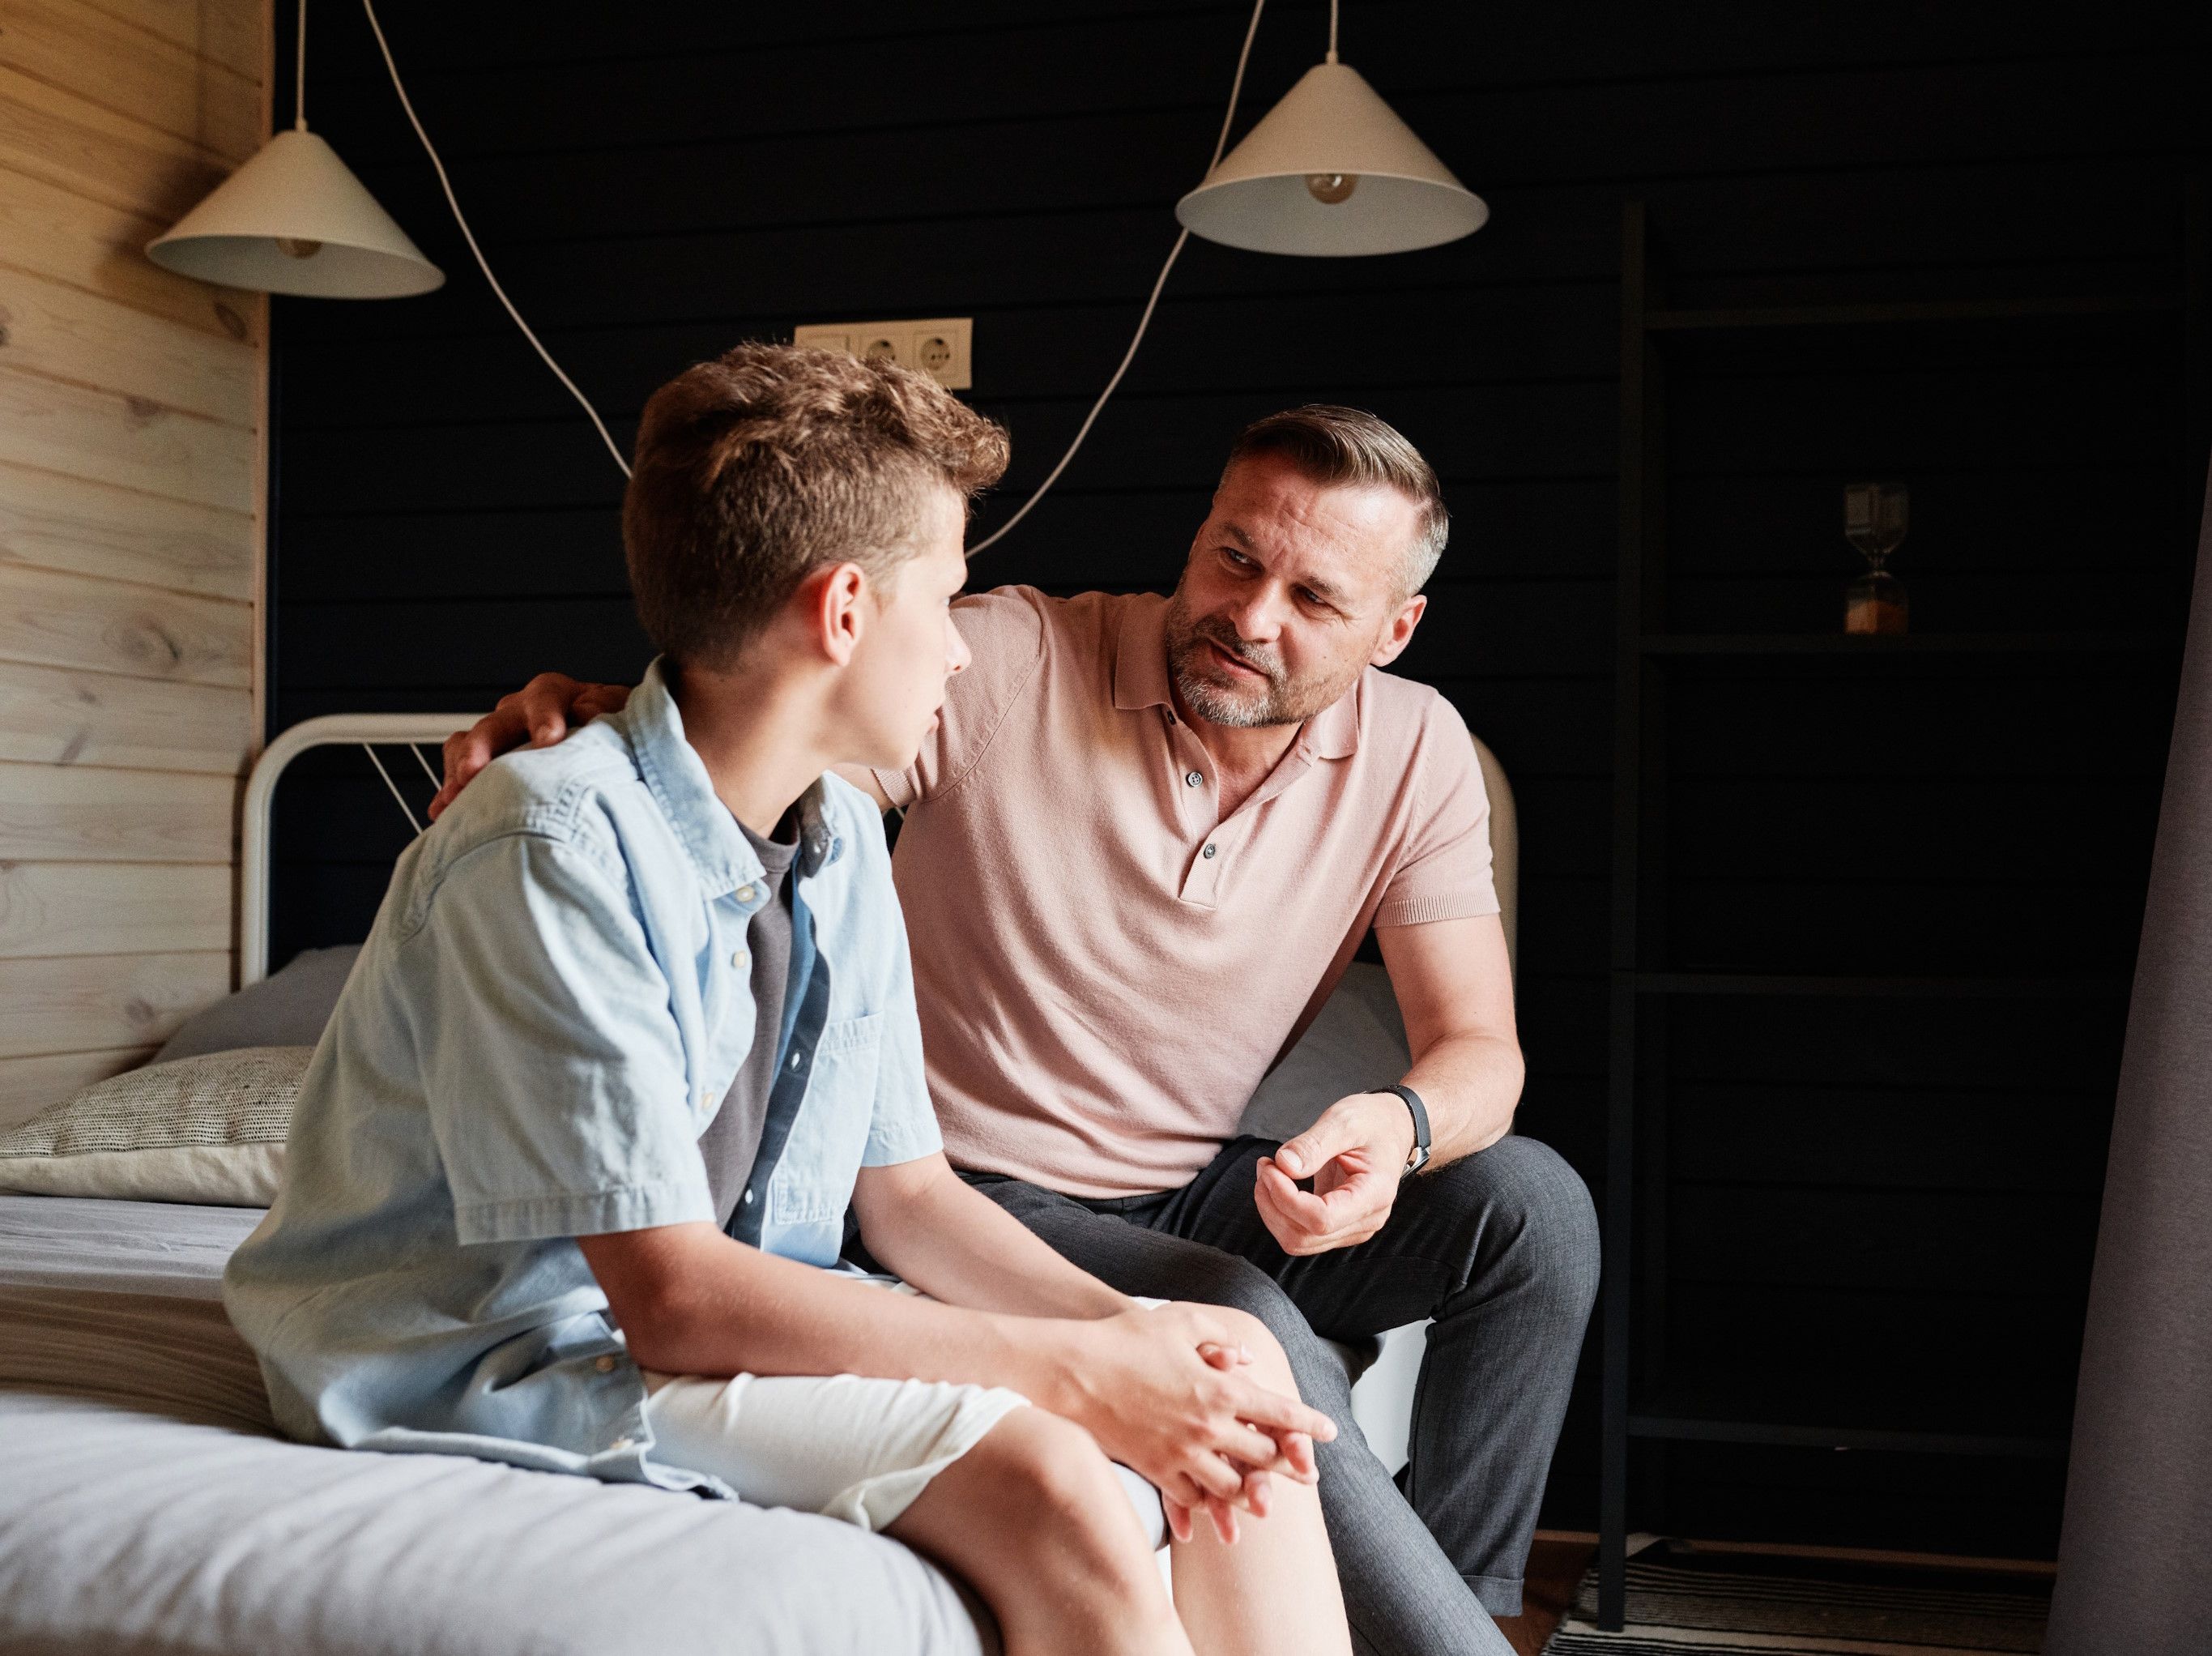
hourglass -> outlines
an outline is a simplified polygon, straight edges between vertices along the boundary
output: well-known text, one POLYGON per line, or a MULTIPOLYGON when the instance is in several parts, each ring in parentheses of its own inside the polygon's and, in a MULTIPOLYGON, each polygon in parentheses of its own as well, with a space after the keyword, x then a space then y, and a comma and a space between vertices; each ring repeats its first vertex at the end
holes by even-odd
POLYGON ((1908 629, 1908 598, 1903 583, 1885 568, 1886 561, 1905 538, 1909 523, 1909 492, 1900 483, 1873 483, 1848 485, 1845 490, 1845 537, 1867 558, 1870 569, 1851 581, 1847 588, 1844 631, 1850 634, 1905 634, 1908 629))

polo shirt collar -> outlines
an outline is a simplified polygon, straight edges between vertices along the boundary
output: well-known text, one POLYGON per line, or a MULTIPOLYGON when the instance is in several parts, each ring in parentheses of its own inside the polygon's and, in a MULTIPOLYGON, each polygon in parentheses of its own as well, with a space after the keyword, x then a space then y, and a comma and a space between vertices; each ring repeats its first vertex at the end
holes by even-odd
POLYGON ((1165 654, 1165 619, 1169 601, 1153 594, 1133 600, 1124 607, 1116 644, 1114 673, 1115 704, 1119 710, 1132 711, 1155 705, 1173 708, 1165 654))
MULTIPOLYGON (((715 792, 702 759, 684 737, 681 715, 668 685, 665 658, 656 658, 621 715, 632 752, 648 791, 683 846, 704 890, 716 898, 762 879, 764 870, 733 815, 715 792)), ((826 810, 826 781, 818 778, 799 800, 800 854, 796 865, 799 874, 811 877, 842 854, 843 846, 826 810)))
MULTIPOLYGON (((1165 641, 1165 619, 1170 601, 1153 595, 1131 602, 1125 607, 1116 642, 1114 667, 1114 696, 1116 709, 1132 711, 1157 705, 1172 709, 1165 641)), ((1306 721, 1294 746, 1313 759, 1333 759, 1350 757, 1358 751, 1358 709, 1365 673, 1343 697, 1306 721)))

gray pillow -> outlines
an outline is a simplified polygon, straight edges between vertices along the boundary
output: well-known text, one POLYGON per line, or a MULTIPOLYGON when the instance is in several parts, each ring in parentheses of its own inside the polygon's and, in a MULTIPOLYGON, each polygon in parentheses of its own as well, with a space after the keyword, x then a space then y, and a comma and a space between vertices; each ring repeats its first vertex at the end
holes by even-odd
POLYGON ((302 952, 277 973, 218 1002, 186 1020, 153 1058, 155 1063, 247 1047, 317 1045, 362 946, 349 945, 302 952))
POLYGON ((1265 1079, 1248 1105, 1238 1132, 1283 1141, 1301 1133, 1337 1099, 1400 1078, 1410 1062, 1403 1023, 1385 967, 1354 962, 1302 1038, 1265 1079))

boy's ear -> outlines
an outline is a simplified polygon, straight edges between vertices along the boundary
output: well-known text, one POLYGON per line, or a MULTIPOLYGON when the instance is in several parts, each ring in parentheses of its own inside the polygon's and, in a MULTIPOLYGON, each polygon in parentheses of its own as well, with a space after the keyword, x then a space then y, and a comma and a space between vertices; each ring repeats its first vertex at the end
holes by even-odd
POLYGON ((802 606, 811 618, 820 648, 836 666, 848 665, 865 627, 868 583, 865 573, 857 563, 847 562, 819 572, 802 589, 802 606))

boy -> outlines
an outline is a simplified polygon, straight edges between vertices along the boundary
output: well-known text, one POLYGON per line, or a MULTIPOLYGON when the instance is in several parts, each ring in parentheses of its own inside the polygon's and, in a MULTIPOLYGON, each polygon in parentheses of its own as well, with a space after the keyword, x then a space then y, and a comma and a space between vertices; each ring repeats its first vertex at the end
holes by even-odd
POLYGON ((1313 1489, 1310 1438, 1334 1428, 1297 1401, 1281 1352, 1253 1318, 1195 1305, 1145 1309, 1068 1263, 949 1171, 927 1099, 904 935, 875 808, 830 768, 910 764, 967 652, 951 624, 969 496, 1004 471, 1006 435, 924 377, 823 352, 748 344, 663 387, 645 410, 623 521, 630 576, 643 625, 662 653, 624 711, 556 749, 502 759, 405 855, 301 1093, 284 1191, 226 1272, 226 1304, 260 1358, 279 1422, 296 1437, 368 1449, 444 1452, 822 1512, 902 1539, 967 1579, 995 1611, 1010 1652, 1345 1651, 1349 1637, 1313 1489), (1178 1538, 1172 1606, 1108 1456, 1160 1486, 1178 1538), (921 1292, 896 1294, 835 1268, 848 1202, 871 1254, 921 1292))

